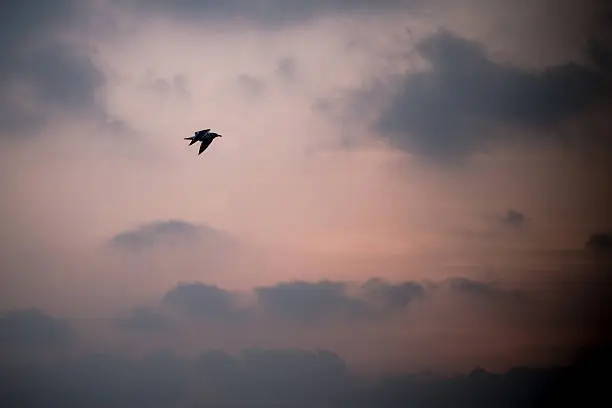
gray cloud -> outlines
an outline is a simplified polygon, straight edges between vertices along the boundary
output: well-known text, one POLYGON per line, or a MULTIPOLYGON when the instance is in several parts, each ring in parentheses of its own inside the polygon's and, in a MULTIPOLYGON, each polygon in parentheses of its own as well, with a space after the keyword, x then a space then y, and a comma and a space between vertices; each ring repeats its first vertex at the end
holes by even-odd
POLYGON ((246 349, 236 357, 218 350, 206 351, 199 356, 195 363, 195 372, 202 378, 220 387, 226 391, 237 391, 232 388, 241 385, 248 388, 247 392, 258 392, 252 387, 257 384, 251 382, 250 376, 260 376, 257 385, 282 383, 293 389, 285 389, 290 395, 297 396, 296 392, 305 391, 300 397, 306 399, 311 392, 320 393, 319 387, 324 386, 326 382, 336 383, 347 378, 348 374, 346 363, 336 354, 327 350, 310 351, 295 349, 246 349))
POLYGON ((11 366, 0 364, 1 393, 0 402, 1 406, 26 406, 35 408, 50 406, 74 407, 159 406, 187 407, 200 406, 223 407, 276 407, 349 406, 357 408, 423 406, 431 406, 452 408, 497 406, 512 407, 538 407, 559 406, 561 402, 583 403, 586 395, 600 401, 604 407, 610 396, 604 380, 607 367, 611 362, 610 347, 589 350, 567 366, 543 368, 515 367, 503 373, 493 373, 482 370, 452 376, 403 373, 375 379, 361 379, 350 372, 344 360, 335 353, 325 350, 314 351, 298 349, 250 349, 235 355, 216 352, 206 352, 196 359, 181 358, 163 351, 150 354, 139 360, 110 355, 87 356, 69 361, 11 366))
POLYGON ((104 77, 87 57, 85 52, 74 46, 60 40, 59 35, 64 31, 75 27, 82 12, 81 3, 70 0, 52 1, 47 0, 39 1, 26 0, 6 2, 3 6, 4 22, 0 28, 0 45, 3 51, 0 57, 0 129, 11 132, 31 131, 44 124, 52 110, 60 110, 71 113, 84 114, 99 114, 101 111, 95 99, 95 92, 104 82, 104 77), (40 109, 31 107, 28 101, 23 100, 25 89, 29 89, 27 98, 33 97, 40 109))
POLYGON ((518 211, 510 209, 506 213, 501 220, 503 224, 514 227, 518 227, 524 224, 526 220, 526 216, 522 213, 518 211))
POLYGON ((431 66, 427 71, 408 74, 398 80, 397 89, 390 102, 385 107, 375 125, 376 130, 399 148, 432 156, 451 157, 461 156, 481 147, 492 137, 495 124, 502 124, 537 129, 548 129, 558 124, 563 120, 584 112, 604 96, 609 96, 609 85, 605 76, 595 70, 572 63, 551 67, 539 72, 532 71, 493 61, 488 57, 480 44, 462 39, 447 31, 443 30, 417 44, 417 50, 431 66))
POLYGON ((607 0, 592 0, 589 2, 585 2, 585 6, 589 7, 593 7, 599 11, 594 13, 596 17, 589 26, 589 31, 586 37, 588 38, 586 48, 587 54, 596 66, 605 71, 612 72, 612 6, 607 0))
POLYGON ((261 2, 245 0, 230 0, 221 2, 212 0, 181 0, 169 3, 162 0, 121 0, 125 4, 136 9, 168 14, 185 20, 204 19, 221 19, 240 18, 258 24, 274 27, 280 25, 298 22, 326 15, 350 12, 363 12, 403 8, 414 4, 415 0, 355 0, 351 1, 339 0, 311 0, 307 1, 295 0, 272 0, 261 2))
POLYGON ((612 71, 612 47, 608 44, 602 40, 593 39, 588 42, 587 51, 589 56, 598 67, 606 71, 612 71))
POLYGON ((100 247, 100 255, 107 257, 128 273, 132 279, 167 279, 169 271, 180 277, 180 281, 198 281, 202 279, 219 283, 226 279, 241 279, 244 273, 251 273, 261 267, 259 255, 252 244, 229 233, 215 229, 205 224, 198 224, 176 219, 149 222, 118 233, 108 239, 104 246, 100 247))
POLYGON ((116 248, 131 251, 139 251, 167 247, 193 247, 193 245, 200 245, 204 246, 209 245, 217 246, 229 242, 229 238, 222 233, 210 227, 197 225, 181 220, 167 220, 165 221, 155 221, 130 230, 125 231, 117 234, 110 240, 110 244, 116 248))
POLYGON ((500 304, 504 302, 523 302, 528 299, 521 291, 498 287, 493 283, 457 277, 439 283, 427 284, 411 281, 393 283, 379 278, 372 278, 362 284, 359 291, 353 292, 349 290, 350 284, 346 282, 331 281, 309 282, 299 281, 280 283, 274 286, 256 288, 258 306, 270 315, 301 322, 312 323, 332 320, 348 322, 361 320, 380 321, 388 318, 399 312, 406 310, 414 302, 420 299, 425 299, 429 292, 447 288, 452 292, 478 299, 500 304))
POLYGON ((21 309, 7 312, 0 319, 0 343, 3 347, 18 348, 45 349, 60 346, 64 346, 76 339, 77 333, 68 323, 50 316, 38 309, 21 309))
POLYGON ((446 280, 443 284, 453 292, 489 301, 506 301, 519 302, 521 303, 527 300, 526 296, 522 291, 514 289, 514 290, 502 288, 491 282, 484 282, 467 278, 459 277, 454 277, 446 280))
POLYGON ((372 278, 364 283, 362 286, 365 298, 380 306, 385 310, 395 311, 404 309, 409 306, 411 302, 425 295, 426 288, 418 282, 404 282, 395 284, 386 281, 380 278, 372 278))
POLYGON ((309 325, 331 322, 342 323, 373 321, 383 321, 409 308, 412 303, 420 299, 425 299, 429 292, 447 288, 453 292, 489 302, 521 301, 526 299, 522 292, 498 287, 493 283, 458 277, 438 283, 426 285, 415 281, 409 281, 393 283, 379 278, 372 278, 353 290, 350 282, 324 280, 318 282, 296 281, 278 283, 274 285, 254 288, 255 303, 238 307, 238 299, 236 294, 213 285, 209 285, 199 282, 179 284, 163 296, 162 303, 176 308, 189 316, 207 317, 217 319, 227 319, 240 317, 254 323, 263 317, 309 325))
POLYGON ((239 362, 227 352, 220 350, 208 350, 200 354, 196 360, 194 370, 195 375, 207 381, 210 381, 222 387, 227 385, 234 378, 241 368, 239 362))
POLYGON ((297 63, 293 57, 285 57, 280 60, 277 67, 276 72, 283 80, 288 81, 294 81, 297 77, 298 73, 297 72, 297 63))
POLYGON ((213 285, 208 285, 197 282, 192 283, 181 283, 166 293, 162 299, 162 303, 174 307, 190 316, 199 317, 206 317, 216 319, 224 319, 236 317, 238 312, 233 294, 230 292, 213 285))
POLYGON ((585 244, 585 248, 592 251, 599 252, 610 252, 612 249, 612 234, 608 233, 593 233, 589 238, 585 244))
POLYGON ((0 402, 4 406, 29 406, 33 407, 55 405, 70 407, 84 406, 101 407, 136 405, 186 407, 199 405, 224 407, 279 406, 313 406, 337 401, 346 390, 350 377, 344 361, 334 353, 325 350, 315 351, 284 349, 248 349, 234 356, 206 351, 197 359, 180 358, 163 350, 149 354, 142 359, 129 359, 113 355, 97 355, 81 357, 69 363, 43 364, 24 366, 0 366, 3 390, 0 394, 0 402))
POLYGON ((362 316, 367 312, 367 305, 360 299, 351 298, 347 293, 347 285, 342 282, 323 281, 315 282, 293 281, 295 282, 280 283, 274 286, 260 287, 255 289, 259 305, 267 312, 274 316, 305 322, 313 322, 333 318, 354 318, 362 316))
POLYGON ((151 332, 164 332, 176 328, 176 324, 168 317, 150 308, 140 307, 132 310, 128 315, 118 317, 113 321, 118 328, 132 331, 151 332))

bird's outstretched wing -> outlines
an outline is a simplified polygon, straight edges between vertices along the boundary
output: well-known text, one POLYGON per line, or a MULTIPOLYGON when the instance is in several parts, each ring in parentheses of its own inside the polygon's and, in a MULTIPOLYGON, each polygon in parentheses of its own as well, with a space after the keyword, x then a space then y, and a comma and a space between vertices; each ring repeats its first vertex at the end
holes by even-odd
POLYGON ((211 129, 203 129, 205 130, 196 131, 195 133, 196 137, 198 135, 203 135, 209 132, 210 132, 211 129))
POLYGON ((211 144, 212 140, 210 139, 208 140, 204 140, 202 141, 200 146, 198 155, 200 154, 211 144))

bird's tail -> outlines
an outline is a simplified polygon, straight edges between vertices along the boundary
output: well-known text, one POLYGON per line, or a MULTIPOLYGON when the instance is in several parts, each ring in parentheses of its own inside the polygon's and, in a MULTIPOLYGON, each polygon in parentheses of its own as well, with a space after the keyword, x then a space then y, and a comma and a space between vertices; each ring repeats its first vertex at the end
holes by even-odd
POLYGON ((193 137, 187 137, 183 139, 185 140, 191 140, 196 136, 191 136, 193 137))

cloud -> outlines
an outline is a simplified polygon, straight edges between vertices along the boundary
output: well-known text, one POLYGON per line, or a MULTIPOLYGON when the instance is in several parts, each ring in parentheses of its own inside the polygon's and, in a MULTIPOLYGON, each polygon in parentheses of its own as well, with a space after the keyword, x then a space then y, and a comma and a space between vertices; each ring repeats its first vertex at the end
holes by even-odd
POLYGON ((612 234, 606 233, 593 233, 589 238, 585 244, 585 248, 597 252, 609 252, 612 248, 612 234))
POLYGON ((594 0, 585 3, 589 6, 593 7, 595 18, 589 26, 589 31, 587 35, 586 48, 587 55, 594 64, 600 69, 612 74, 612 5, 608 2, 604 0, 594 0))
POLYGON ((166 293, 162 299, 162 303, 176 308, 190 316, 199 317, 206 317, 216 319, 224 319, 236 317, 238 310, 234 301, 234 297, 232 293, 216 286, 196 282, 194 283, 181 283, 166 293))
POLYGON ((241 317, 252 323, 262 322, 261 318, 278 322, 290 322, 311 327, 331 322, 338 324, 349 325, 356 322, 383 322, 398 316, 418 300, 426 301, 428 294, 447 288, 452 293, 499 304, 509 301, 519 302, 527 299, 520 290, 514 290, 498 287, 493 283, 459 277, 455 277, 436 283, 422 283, 414 281, 390 282, 380 278, 372 278, 359 285, 349 282, 327 280, 315 282, 300 281, 282 282, 269 286, 261 286, 253 289, 255 297, 250 302, 241 303, 237 293, 233 293, 214 285, 209 285, 199 282, 179 284, 164 295, 161 304, 170 305, 190 316, 210 317, 216 319, 227 319, 241 317))
POLYGON ((220 232, 212 228, 205 226, 198 226, 188 222, 180 220, 168 220, 166 221, 156 221, 116 234, 110 241, 111 245, 116 248, 129 251, 140 251, 166 247, 180 247, 182 246, 191 247, 196 244, 201 245, 207 244, 212 245, 217 245, 226 242, 227 238, 220 232))
POLYGON ((364 293, 364 297, 385 310, 392 311, 402 310, 409 306, 415 300, 420 298, 425 295, 426 290, 424 286, 417 282, 411 282, 391 283, 380 278, 373 278, 362 284, 362 290, 364 293))
POLYGON ((215 20, 224 19, 242 19, 260 25, 271 27, 276 27, 287 24, 296 23, 315 18, 328 15, 338 15, 349 12, 368 12, 372 11, 402 9, 410 6, 416 1, 412 0, 356 0, 352 1, 332 0, 311 0, 307 1, 293 0, 273 0, 262 2, 254 2, 247 0, 234 0, 219 2, 212 0, 197 1, 189 0, 181 0, 170 3, 160 0, 147 1, 143 0, 123 0, 124 4, 136 9, 162 13, 186 20, 207 19, 215 20))
POLYGON ((70 325, 63 321, 52 317, 39 310, 40 309, 22 309, 10 311, 4 314, 0 319, 0 342, 4 347, 15 348, 45 349, 68 345, 72 341, 76 339, 76 332, 70 325))
POLYGON ((511 290, 499 287, 495 283, 479 281, 467 278, 459 277, 454 277, 446 280, 443 285, 447 287, 452 291, 456 293, 473 297, 489 301, 502 301, 523 302, 527 300, 527 298, 523 292, 517 289, 511 290))
POLYGON ((199 355, 195 362, 194 372, 197 376, 214 383, 223 387, 234 378, 241 368, 239 362, 232 356, 228 353, 221 350, 207 350, 199 355))
POLYGON ((514 227, 518 227, 524 224, 526 217, 524 214, 518 211, 510 209, 506 213, 502 218, 502 223, 509 226, 514 227))
POLYGON ((78 406, 109 407, 122 405, 191 407, 195 406, 242 407, 270 407, 351 406, 363 408, 377 407, 432 406, 454 408, 464 407, 507 406, 536 407, 558 406, 560 401, 579 403, 587 394, 604 402, 610 400, 603 374, 611 361, 609 347, 572 360, 570 365, 539 368, 516 366, 507 371, 496 373, 480 370, 452 376, 404 373, 371 379, 361 379, 348 370, 346 362, 339 355, 327 350, 283 349, 248 349, 234 355, 209 351, 195 358, 181 358, 163 351, 150 354, 139 360, 113 355, 90 355, 69 361, 11 366, 0 364, 0 376, 3 385, 0 400, 1 406, 25 406, 32 407, 57 406, 74 407, 78 406))
POLYGON ((333 397, 339 385, 348 378, 348 372, 345 362, 335 353, 325 350, 313 352, 302 350, 283 349, 279 350, 261 349, 251 349, 241 353, 245 375, 248 380, 246 392, 254 397, 269 399, 277 396, 288 401, 297 400, 305 404, 318 402, 333 397), (256 381, 251 380, 257 377, 256 381))
POLYGON ((561 402, 574 401, 579 404, 586 394, 593 394, 605 400, 611 400, 602 379, 602 374, 606 369, 606 364, 610 362, 610 348, 594 352, 589 356, 573 359, 572 364, 542 368, 518 366, 501 373, 494 373, 483 370, 475 370, 467 375, 463 374, 453 377, 440 377, 414 374, 390 377, 360 396, 364 407, 387 406, 391 407, 410 406, 464 407, 485 407, 490 405, 532 407, 557 407, 561 402))
POLYGON ((120 316, 115 319, 115 325, 119 328, 132 331, 151 332, 165 332, 176 327, 175 323, 168 317, 150 308, 142 307, 134 308, 127 316, 120 316))
POLYGON ((496 125, 508 125, 521 128, 541 130, 549 129, 567 119, 583 113, 603 97, 609 95, 609 85, 605 76, 595 70, 572 63, 550 67, 540 71, 533 71, 491 60, 480 43, 460 38, 446 30, 440 30, 435 34, 420 41, 416 46, 418 51, 430 66, 426 71, 408 73, 393 83, 397 88, 390 100, 384 107, 374 126, 377 132, 397 147, 404 150, 436 157, 460 157, 486 146, 487 142, 493 140, 496 125))
MULTIPOLYGON (((122 231, 111 236, 97 253, 110 263, 117 278, 130 283, 131 287, 148 288, 146 298, 153 296, 178 282, 186 282, 205 281, 210 284, 230 284, 241 281, 247 273, 251 275, 261 267, 261 256, 254 244, 226 232, 209 226, 204 223, 194 223, 177 219, 168 219, 149 222, 122 231), (147 282, 138 284, 143 280, 147 282)), ((140 298, 138 302, 145 301, 145 298, 140 298)))
POLYGON ((589 56, 598 67, 606 71, 612 72, 612 47, 608 44, 601 40, 593 39, 588 42, 587 51, 589 56))
POLYGON ((286 81, 293 81, 297 79, 298 75, 297 63, 293 57, 283 57, 278 63, 276 71, 281 78, 286 81))
MULTIPOLYGON (((208 349, 218 349, 228 353, 256 346, 289 348, 322 347, 339 352, 361 371, 371 372, 423 367, 465 367, 478 358, 479 365, 508 366, 508 358, 523 358, 530 362, 547 362, 589 337, 598 319, 585 323, 586 316, 596 316, 597 311, 586 308, 573 312, 580 319, 560 317, 560 312, 574 308, 585 300, 581 297, 567 297, 573 293, 565 289, 553 303, 532 302, 526 292, 471 278, 455 277, 431 282, 403 281, 393 282, 374 277, 362 283, 337 281, 287 282, 253 289, 253 297, 217 286, 200 283, 180 283, 161 296, 157 305, 136 308, 124 314, 108 319, 79 319, 71 322, 79 331, 81 340, 73 347, 80 352, 101 351, 108 353, 120 352, 135 355, 161 347, 185 356, 208 349), (579 328, 583 328, 573 340, 562 334, 579 328), (379 348, 371 347, 373 341, 379 348)), ((222 353, 209 356, 230 373, 237 369, 235 362, 222 353)), ((204 377, 214 375, 202 367, 204 377)))
POLYGON ((9 2, 3 8, 3 14, 6 18, 0 29, 0 45, 3 51, 0 61, 0 131, 11 134, 34 130, 45 124, 54 112, 87 115, 100 113, 101 109, 96 99, 95 93, 104 83, 105 79, 102 73, 92 64, 84 50, 59 38, 65 32, 75 28, 75 23, 83 12, 78 3, 72 0, 48 1, 27 1, 9 2))
POLYGON ((0 402, 5 406, 18 406, 25 405, 34 407, 51 405, 111 407, 123 404, 185 407, 202 404, 209 406, 274 406, 279 405, 304 406, 332 401, 341 397, 350 378, 344 361, 335 354, 326 350, 314 351, 286 349, 249 349, 235 356, 208 352, 195 359, 184 359, 162 350, 149 354, 142 359, 130 359, 114 355, 90 355, 76 359, 68 364, 64 362, 13 367, 0 366, 3 384, 0 402))
POLYGON ((255 288, 258 303, 264 311, 274 316, 307 323, 341 317, 350 319, 362 316, 367 312, 367 306, 363 301, 350 297, 347 293, 347 285, 342 282, 323 281, 317 282, 294 281, 292 282, 280 283, 273 286, 255 288))

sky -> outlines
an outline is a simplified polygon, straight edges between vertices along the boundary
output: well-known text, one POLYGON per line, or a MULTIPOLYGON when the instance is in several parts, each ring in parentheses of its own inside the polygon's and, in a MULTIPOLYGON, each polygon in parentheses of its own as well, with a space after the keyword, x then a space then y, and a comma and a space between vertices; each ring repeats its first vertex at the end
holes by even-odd
POLYGON ((354 373, 379 374, 409 371, 467 372, 476 366, 500 372, 519 365, 560 364, 574 355, 576 348, 602 342, 610 268, 612 185, 609 181, 611 140, 606 114, 612 102, 612 11, 606 1, 359 0, 263 1, 26 0, 5 2, 0 36, 3 52, 0 58, 0 240, 0 336, 4 356, 74 358, 96 352, 132 357, 163 348, 187 357, 211 348, 236 355, 251 348, 329 350, 354 373), (222 135, 201 155, 183 139, 206 127, 222 135))

